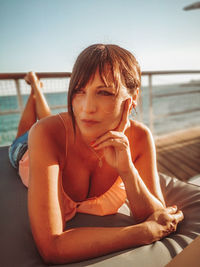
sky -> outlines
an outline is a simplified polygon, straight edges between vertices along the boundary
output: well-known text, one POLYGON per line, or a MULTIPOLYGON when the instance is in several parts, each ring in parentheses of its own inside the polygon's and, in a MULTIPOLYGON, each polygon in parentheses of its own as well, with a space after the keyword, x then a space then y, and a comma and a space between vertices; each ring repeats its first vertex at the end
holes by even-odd
POLYGON ((71 71, 77 56, 84 48, 94 43, 111 43, 119 45, 131 51, 139 61, 142 71, 159 70, 200 70, 200 9, 188 11, 183 11, 183 7, 196 2, 192 0, 0 0, 0 72, 26 72, 32 70, 38 72, 46 72, 71 71))

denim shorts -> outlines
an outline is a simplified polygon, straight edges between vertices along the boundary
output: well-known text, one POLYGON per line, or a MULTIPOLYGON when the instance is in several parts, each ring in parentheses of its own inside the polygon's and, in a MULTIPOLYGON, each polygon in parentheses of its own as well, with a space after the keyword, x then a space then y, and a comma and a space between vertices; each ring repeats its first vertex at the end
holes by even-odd
POLYGON ((28 130, 26 133, 19 137, 15 139, 9 148, 8 155, 9 155, 9 159, 11 163, 14 168, 18 169, 19 165, 19 162, 22 157, 27 150, 28 148, 28 130))

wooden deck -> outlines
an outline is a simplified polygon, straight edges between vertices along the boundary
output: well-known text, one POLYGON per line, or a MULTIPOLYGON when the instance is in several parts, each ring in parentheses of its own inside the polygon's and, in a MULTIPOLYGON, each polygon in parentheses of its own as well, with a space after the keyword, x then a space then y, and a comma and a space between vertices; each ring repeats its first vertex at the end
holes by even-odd
POLYGON ((158 171, 159 171, 173 177, 175 177, 181 180, 186 181, 190 178, 200 174, 200 127, 190 129, 174 133, 161 137, 155 138, 156 147, 157 151, 157 159, 158 171))

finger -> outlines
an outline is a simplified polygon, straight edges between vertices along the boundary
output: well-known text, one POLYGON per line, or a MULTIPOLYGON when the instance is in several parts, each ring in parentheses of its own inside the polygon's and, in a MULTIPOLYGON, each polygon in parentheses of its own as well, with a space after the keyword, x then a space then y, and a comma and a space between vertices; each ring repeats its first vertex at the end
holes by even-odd
POLYGON ((183 213, 180 209, 177 213, 173 214, 173 216, 176 221, 176 223, 177 223, 181 222, 184 218, 184 217, 183 213))
POLYGON ((128 99, 124 101, 126 101, 125 103, 123 112, 121 120, 118 126, 115 130, 121 132, 123 132, 124 133, 126 129, 127 126, 129 113, 129 109, 131 104, 131 98, 128 99))
POLYGON ((169 231, 172 232, 176 231, 176 229, 177 223, 175 223, 171 222, 169 225, 169 231))
POLYGON ((175 204, 174 206, 168 207, 166 209, 167 212, 171 214, 173 214, 177 212, 177 207, 175 204))
POLYGON ((117 147, 121 149, 122 149, 127 146, 121 139, 113 138, 111 138, 107 140, 92 148, 95 150, 99 150, 107 147, 113 146, 111 147, 117 147))
POLYGON ((90 144, 93 148, 94 147, 107 140, 111 138, 122 138, 125 136, 121 133, 116 131, 110 131, 106 133, 98 138, 93 142, 90 144))

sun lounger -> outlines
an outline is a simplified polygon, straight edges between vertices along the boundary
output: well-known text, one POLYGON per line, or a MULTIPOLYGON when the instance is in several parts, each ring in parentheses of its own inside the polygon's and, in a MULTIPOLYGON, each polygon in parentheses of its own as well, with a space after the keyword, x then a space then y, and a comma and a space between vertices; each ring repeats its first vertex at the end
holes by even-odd
MULTIPOLYGON (((200 234, 200 187, 195 185, 185 183, 160 174, 161 184, 164 196, 168 205, 176 204, 179 208, 183 210, 185 218, 178 227, 177 232, 163 239, 152 244, 126 250, 78 263, 61 265, 70 267, 75 266, 99 266, 108 267, 112 266, 119 267, 128 267, 133 266, 138 267, 161 267, 167 264, 200 234)), ((46 266, 38 252, 32 236, 29 221, 27 207, 27 189, 21 182, 16 172, 12 167, 9 162, 7 154, 8 147, 0 147, 0 212, 1 216, 0 223, 0 266, 11 267, 23 267, 46 266)), ((83 214, 77 214, 67 225, 68 228, 72 227, 101 226, 108 226, 112 227, 130 225, 133 223, 128 206, 124 204, 116 215, 112 215, 101 217, 83 214)))

